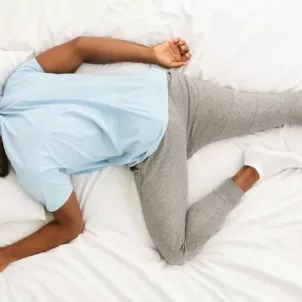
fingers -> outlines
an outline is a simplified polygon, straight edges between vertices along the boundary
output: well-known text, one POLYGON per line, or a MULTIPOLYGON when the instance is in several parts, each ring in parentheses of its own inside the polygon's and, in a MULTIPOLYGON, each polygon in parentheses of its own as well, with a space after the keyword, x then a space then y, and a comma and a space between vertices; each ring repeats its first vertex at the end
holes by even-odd
POLYGON ((187 53, 183 55, 182 54, 181 60, 184 62, 186 62, 190 60, 192 56, 191 53, 187 53))
POLYGON ((170 40, 169 43, 172 50, 174 54, 178 55, 179 57, 179 53, 181 56, 180 51, 176 43, 175 44, 175 40, 170 40))
POLYGON ((172 64, 172 68, 176 68, 181 67, 187 65, 187 62, 173 62, 172 64))
POLYGON ((180 37, 177 37, 177 38, 173 40, 176 45, 177 45, 180 40, 181 40, 180 37))
POLYGON ((190 49, 187 44, 186 41, 179 38, 176 38, 174 41, 174 42, 177 46, 178 47, 181 54, 184 60, 189 60, 191 57, 190 49))
POLYGON ((178 46, 182 55, 183 55, 189 52, 190 49, 189 48, 185 41, 181 40, 178 44, 178 46))
POLYGON ((172 64, 172 68, 176 68, 181 67, 187 65, 188 61, 190 60, 192 56, 190 52, 190 49, 187 44, 185 40, 183 40, 179 37, 175 38, 177 39, 170 40, 170 44, 173 50, 175 47, 175 50, 179 51, 180 55, 180 61, 173 62, 172 64), (174 45, 171 45, 172 44, 174 45))

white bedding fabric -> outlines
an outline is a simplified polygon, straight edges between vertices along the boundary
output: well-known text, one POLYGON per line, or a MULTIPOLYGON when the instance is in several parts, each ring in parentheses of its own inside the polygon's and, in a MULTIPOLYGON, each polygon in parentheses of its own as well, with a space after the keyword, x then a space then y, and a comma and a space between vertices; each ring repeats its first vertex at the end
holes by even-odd
MULTIPOLYGON (((86 231, 73 242, 43 254, 28 258, 13 264, 0 275, 0 302, 107 301, 171 301, 244 302, 248 301, 301 302, 302 296, 302 171, 293 169, 285 171, 270 179, 259 183, 242 198, 242 203, 230 214, 221 230, 206 245, 194 260, 182 266, 168 266, 160 258, 146 229, 132 175, 126 168, 111 167, 100 172, 74 177, 73 181, 81 203, 86 224, 86 231)), ((302 69, 302 52, 300 0, 256 0, 252 1, 232 0, 193 1, 177 0, 126 0, 97 1, 65 0, 1 0, 0 21, 0 48, 40 51, 80 34, 102 35, 118 37, 149 45, 179 35, 188 40, 192 48, 193 58, 185 73, 191 76, 214 80, 245 90, 263 90, 280 91, 288 89, 301 89, 302 69)), ((239 169, 242 164, 243 150, 249 144, 262 144, 269 148, 285 150, 302 154, 302 127, 287 127, 215 143, 200 150, 189 162, 189 204, 193 203, 239 169)), ((150 67, 137 64, 117 64, 110 66, 83 66, 80 72, 113 72, 117 70, 136 70, 150 67)), ((2 243, 19 234, 18 230, 25 225, 7 225, 7 237, 2 243)), ((32 222, 27 231, 41 226, 41 222, 32 222)))
MULTIPOLYGON (((38 220, 45 220, 45 210, 41 203, 36 200, 31 196, 18 184, 16 174, 12 170, 9 175, 5 178, 0 178, 0 232, 5 228, 1 225, 4 223, 23 220, 25 221, 38 220)), ((2 239, 0 234, 0 247, 2 239)))

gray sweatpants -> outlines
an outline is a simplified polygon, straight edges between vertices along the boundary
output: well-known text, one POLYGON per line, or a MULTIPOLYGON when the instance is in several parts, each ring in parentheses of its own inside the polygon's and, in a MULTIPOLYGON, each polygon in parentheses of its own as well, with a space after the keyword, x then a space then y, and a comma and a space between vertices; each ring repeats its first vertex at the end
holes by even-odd
POLYGON ((291 123, 302 123, 302 92, 293 92, 274 94, 244 93, 201 80, 190 79, 176 73, 168 73, 169 83, 169 121, 166 133, 158 149, 147 159, 132 169, 135 173, 135 179, 140 197, 145 220, 151 236, 162 257, 170 264, 180 264, 196 255, 200 249, 219 228, 230 211, 236 206, 243 194, 241 190, 232 180, 228 180, 210 194, 187 209, 188 182, 187 161, 195 152, 203 146, 213 141, 241 135, 272 128, 291 123))

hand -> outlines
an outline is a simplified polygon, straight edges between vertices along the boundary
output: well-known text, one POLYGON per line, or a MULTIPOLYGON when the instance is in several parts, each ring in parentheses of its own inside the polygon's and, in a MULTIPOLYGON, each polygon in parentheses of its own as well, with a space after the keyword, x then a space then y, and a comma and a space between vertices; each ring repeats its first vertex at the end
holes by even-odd
POLYGON ((190 49, 185 41, 179 38, 167 41, 159 44, 153 47, 153 53, 155 60, 156 64, 166 68, 175 68, 183 66, 187 64, 191 57, 190 49))
POLYGON ((4 252, 4 249, 2 248, 0 248, 0 273, 4 271, 4 270, 10 263, 6 256, 4 252))

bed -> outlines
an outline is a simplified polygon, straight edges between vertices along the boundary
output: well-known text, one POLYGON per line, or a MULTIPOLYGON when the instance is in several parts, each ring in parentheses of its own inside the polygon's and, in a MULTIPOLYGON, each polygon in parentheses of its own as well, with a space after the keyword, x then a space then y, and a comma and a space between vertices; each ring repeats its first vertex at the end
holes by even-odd
MULTIPOLYGON (((110 167, 102 171, 73 177, 73 183, 81 204, 86 226, 84 233, 70 243, 45 253, 28 258, 13 264, 0 275, 0 302, 119 301, 163 301, 252 302, 281 301, 301 302, 302 296, 302 170, 296 169, 286 170, 271 178, 260 182, 244 196, 240 204, 230 214, 218 233, 205 245, 195 259, 181 266, 169 266, 160 257, 154 246, 146 228, 132 174, 126 167, 110 167)), ((113 0, 102 1, 92 0, 1 0, 0 19, 0 49, 41 51, 79 35, 94 35, 115 37, 149 45, 176 36, 184 37, 191 46, 193 57, 188 67, 179 71, 193 77, 201 77, 246 91, 281 91, 302 89, 302 52, 300 0, 256 0, 252 1, 232 0, 191 1, 187 0, 113 0)), ((232 176, 242 166, 244 149, 250 144, 261 144, 268 148, 287 150, 302 155, 302 128, 298 126, 285 126, 281 128, 213 143, 198 151, 189 162, 189 205, 208 193, 228 177, 232 176)), ((77 72, 105 73, 137 71, 153 67, 148 65, 123 63, 107 66, 83 65, 77 72)), ((27 228, 29 232, 45 223, 41 221, 7 223, 5 234, 18 236, 18 230, 27 228)))

